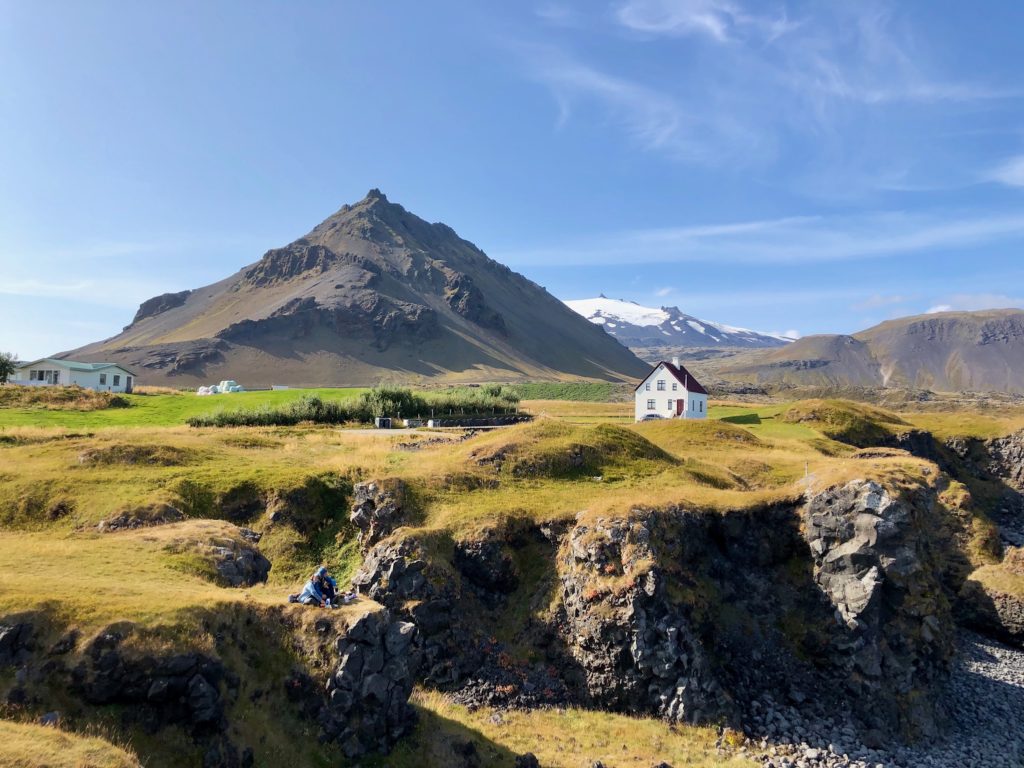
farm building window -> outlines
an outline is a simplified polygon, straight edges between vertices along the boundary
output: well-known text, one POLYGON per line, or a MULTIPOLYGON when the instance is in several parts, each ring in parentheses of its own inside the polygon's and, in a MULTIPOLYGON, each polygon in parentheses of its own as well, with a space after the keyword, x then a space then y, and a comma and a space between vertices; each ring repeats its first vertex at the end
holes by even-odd
POLYGON ((665 381, 661 380, 660 379, 657 383, 657 390, 660 391, 664 391, 665 389, 665 381))
POLYGON ((700 401, 700 412, 703 412, 704 408, 704 402, 702 401, 700 401))
POLYGON ((646 382, 645 385, 645 390, 648 391, 651 389, 650 382, 646 382))
POLYGON ((113 377, 113 386, 119 386, 120 382, 120 375, 115 374, 113 377))
POLYGON ((650 410, 654 410, 656 406, 655 405, 655 401, 654 399, 650 399, 648 400, 647 401, 647 409, 650 410))
POLYGON ((673 382, 672 385, 672 389, 673 391, 677 391, 678 386, 677 382, 673 382))
POLYGON ((99 374, 99 383, 100 385, 104 385, 106 384, 107 374, 103 373, 99 374))

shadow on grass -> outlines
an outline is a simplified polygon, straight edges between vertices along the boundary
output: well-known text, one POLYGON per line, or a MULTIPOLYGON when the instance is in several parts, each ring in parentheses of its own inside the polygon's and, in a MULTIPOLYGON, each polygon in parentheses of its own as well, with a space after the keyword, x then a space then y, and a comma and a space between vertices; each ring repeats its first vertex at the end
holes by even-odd
POLYGON ((416 706, 418 722, 413 733, 403 738, 388 756, 377 756, 364 763, 370 768, 420 768, 467 765, 484 765, 499 768, 512 768, 517 754, 489 739, 480 732, 421 706, 416 706))
POLYGON ((721 417, 720 421, 736 424, 747 425, 758 425, 762 423, 762 421, 759 415, 755 413, 751 413, 725 417, 721 417))

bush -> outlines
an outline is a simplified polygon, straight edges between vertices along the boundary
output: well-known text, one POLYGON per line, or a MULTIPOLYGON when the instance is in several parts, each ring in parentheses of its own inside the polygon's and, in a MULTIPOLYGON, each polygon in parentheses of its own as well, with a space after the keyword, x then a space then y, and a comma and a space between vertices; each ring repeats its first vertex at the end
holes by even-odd
POLYGON ((476 388, 457 388, 431 393, 415 393, 408 389, 386 386, 377 387, 354 398, 339 400, 325 400, 318 395, 306 395, 283 407, 224 411, 188 418, 187 423, 194 427, 258 426, 292 426, 304 422, 320 424, 372 423, 374 419, 383 417, 428 418, 435 416, 488 416, 507 413, 514 410, 520 398, 512 388, 496 385, 476 388))

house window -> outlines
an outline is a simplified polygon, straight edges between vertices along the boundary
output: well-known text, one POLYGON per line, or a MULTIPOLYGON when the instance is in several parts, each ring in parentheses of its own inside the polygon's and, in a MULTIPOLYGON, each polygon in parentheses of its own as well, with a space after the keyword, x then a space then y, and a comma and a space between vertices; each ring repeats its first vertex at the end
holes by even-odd
POLYGON ((668 409, 671 411, 673 409, 674 403, 673 399, 668 399, 667 404, 668 402, 668 409))
POLYGON ((101 385, 105 385, 106 383, 107 376, 105 373, 101 373, 100 375, 99 373, 99 384, 101 385))
POLYGON ((655 410, 656 407, 654 399, 650 399, 648 400, 647 401, 647 409, 650 410, 655 410))
POLYGON ((113 377, 113 386, 119 386, 120 382, 120 375, 115 374, 113 377))
POLYGON ((661 380, 658 380, 657 385, 657 390, 660 391, 664 391, 665 389, 665 381, 661 380))
POLYGON ((704 409, 704 407, 703 409, 704 403, 703 401, 700 401, 700 407, 699 409, 702 414, 704 409))
POLYGON ((672 385, 672 391, 677 391, 678 384, 676 383, 678 382, 673 382, 672 385))
POLYGON ((645 389, 646 391, 650 391, 651 387, 650 382, 646 382, 645 385, 645 389))

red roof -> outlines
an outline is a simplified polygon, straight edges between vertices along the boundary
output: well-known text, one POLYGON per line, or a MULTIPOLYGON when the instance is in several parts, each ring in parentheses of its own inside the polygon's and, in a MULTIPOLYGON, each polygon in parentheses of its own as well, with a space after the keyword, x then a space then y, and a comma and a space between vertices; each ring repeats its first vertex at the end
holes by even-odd
MULTIPOLYGON (((667 361, 662 361, 653 367, 652 374, 658 367, 663 365, 686 390, 690 392, 707 395, 707 391, 693 375, 682 365, 677 366, 667 361)), ((636 392, 642 384, 651 376, 650 372, 634 389, 636 392)))

